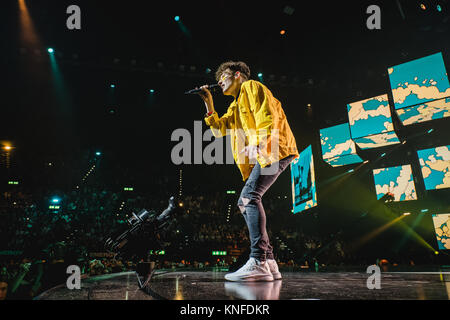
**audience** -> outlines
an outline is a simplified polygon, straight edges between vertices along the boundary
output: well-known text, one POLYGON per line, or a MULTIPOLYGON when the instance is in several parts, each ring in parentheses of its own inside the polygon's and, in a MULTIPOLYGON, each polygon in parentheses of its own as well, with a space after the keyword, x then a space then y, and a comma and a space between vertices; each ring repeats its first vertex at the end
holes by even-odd
MULTIPOLYGON (((30 299, 50 288, 65 283, 67 278, 66 269, 68 265, 79 265, 84 277, 135 270, 138 261, 155 261, 157 268, 171 269, 178 268, 200 269, 211 268, 231 268, 240 264, 239 258, 247 259, 249 243, 248 231, 243 218, 236 205, 238 195, 221 192, 210 192, 206 195, 195 194, 183 189, 184 196, 178 197, 179 209, 172 222, 163 233, 161 242, 149 244, 149 250, 155 250, 146 256, 134 256, 126 260, 119 256, 105 254, 104 242, 115 231, 125 227, 132 214, 144 209, 160 212, 167 207, 168 199, 171 195, 169 185, 173 184, 166 175, 155 179, 141 193, 124 189, 121 178, 125 177, 130 186, 134 184, 131 173, 118 167, 114 169, 114 178, 103 171, 98 158, 83 156, 77 167, 76 161, 66 163, 61 170, 67 170, 67 166, 71 166, 73 175, 79 174, 83 179, 68 188, 59 183, 59 188, 54 189, 49 181, 59 181, 54 175, 45 180, 49 173, 45 171, 36 174, 34 180, 48 182, 28 189, 20 185, 0 192, 0 266, 0 299, 30 299), (212 255, 212 251, 227 251, 227 256, 212 255), (82 175, 80 168, 89 168, 90 172, 82 175)), ((290 201, 285 197, 269 195, 263 199, 270 226, 268 232, 281 270, 290 271, 308 270, 317 271, 332 265, 370 265, 373 261, 356 258, 349 248, 350 243, 342 237, 342 229, 333 234, 311 233, 307 226, 301 226, 293 223, 290 201)), ((75 177, 69 177, 72 181, 76 181, 75 177)))

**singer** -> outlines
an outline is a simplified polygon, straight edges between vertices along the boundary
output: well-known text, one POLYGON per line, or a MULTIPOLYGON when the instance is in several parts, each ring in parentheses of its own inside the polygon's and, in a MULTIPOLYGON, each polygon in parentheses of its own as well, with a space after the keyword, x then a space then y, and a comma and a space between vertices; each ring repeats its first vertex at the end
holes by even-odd
POLYGON ((249 231, 250 241, 250 257, 246 264, 236 271, 225 275, 225 279, 231 281, 270 281, 282 278, 274 258, 273 251, 266 229, 266 217, 262 202, 262 196, 298 154, 296 142, 280 103, 266 86, 256 80, 250 80, 250 68, 243 62, 228 61, 221 64, 216 72, 216 78, 223 94, 233 96, 234 100, 229 106, 227 112, 220 118, 215 110, 212 95, 207 85, 201 86, 199 94, 205 104, 207 112, 205 116, 205 121, 217 138, 228 134, 232 135, 231 140, 233 155, 245 183, 237 204, 246 222, 249 231), (278 169, 270 174, 264 174, 263 169, 270 166, 278 169), (277 144, 271 143, 271 137, 276 137, 277 144), (246 161, 241 161, 243 154, 246 161), (269 153, 277 157, 267 156, 269 153), (239 147, 238 141, 243 141, 239 147))

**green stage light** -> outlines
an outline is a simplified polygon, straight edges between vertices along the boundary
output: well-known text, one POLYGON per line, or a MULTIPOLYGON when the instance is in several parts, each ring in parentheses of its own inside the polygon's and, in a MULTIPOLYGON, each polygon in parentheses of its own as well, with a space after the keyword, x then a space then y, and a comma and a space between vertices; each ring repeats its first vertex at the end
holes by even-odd
POLYGON ((258 77, 260 78, 264 75, 262 73, 258 73, 258 77))
POLYGON ((49 48, 47 49, 48 53, 54 53, 54 49, 53 48, 49 48))
POLYGON ((174 20, 178 22, 180 19, 180 17, 179 16, 175 16, 174 19, 174 20))
POLYGON ((150 93, 154 93, 156 91, 154 89, 150 89, 149 91, 150 93))
POLYGON ((115 88, 115 85, 113 84, 110 85, 111 88, 115 88))

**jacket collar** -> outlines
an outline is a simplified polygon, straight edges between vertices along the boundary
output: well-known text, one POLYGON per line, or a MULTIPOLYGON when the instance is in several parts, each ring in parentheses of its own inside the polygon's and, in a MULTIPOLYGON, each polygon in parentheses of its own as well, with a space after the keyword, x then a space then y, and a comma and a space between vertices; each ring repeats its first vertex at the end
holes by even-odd
POLYGON ((233 103, 236 103, 237 104, 241 95, 241 94, 243 90, 242 91, 242 86, 243 86, 245 82, 250 81, 248 80, 247 80, 243 82, 240 87, 239 92, 236 98, 235 97, 233 103))

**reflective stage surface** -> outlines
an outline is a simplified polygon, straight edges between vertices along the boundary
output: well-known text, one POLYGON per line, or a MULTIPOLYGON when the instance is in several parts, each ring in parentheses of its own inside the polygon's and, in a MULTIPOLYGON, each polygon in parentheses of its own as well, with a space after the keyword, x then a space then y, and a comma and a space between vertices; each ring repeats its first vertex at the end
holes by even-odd
POLYGON ((376 300, 409 299, 450 300, 450 274, 446 272, 391 272, 382 272, 380 279, 380 289, 368 289, 367 282, 371 274, 359 272, 316 273, 310 272, 282 273, 284 279, 271 282, 240 283, 224 281, 224 272, 189 272, 176 271, 172 272, 156 272, 148 287, 147 293, 139 289, 136 272, 129 272, 93 277, 82 280, 81 289, 68 290, 64 284, 40 294, 36 299, 41 300, 180 300, 228 300, 232 299, 253 300, 343 300, 376 300))

